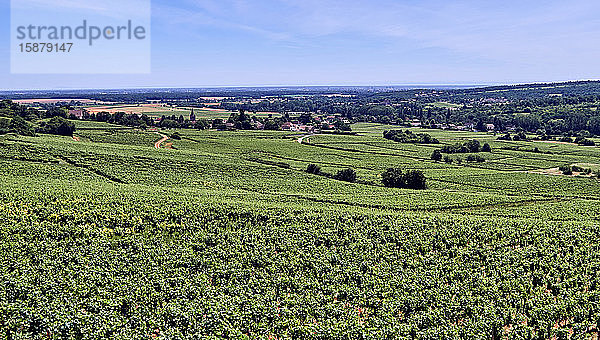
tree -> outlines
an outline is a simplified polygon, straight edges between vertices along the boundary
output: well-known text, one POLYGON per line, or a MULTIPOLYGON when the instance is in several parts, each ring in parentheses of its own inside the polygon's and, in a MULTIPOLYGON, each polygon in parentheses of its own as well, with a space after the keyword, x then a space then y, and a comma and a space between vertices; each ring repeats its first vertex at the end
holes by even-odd
POLYGON ((68 136, 72 136, 75 131, 75 125, 71 122, 60 116, 55 116, 48 121, 42 123, 39 129, 39 132, 43 133, 59 135, 68 136))
POLYGON ((381 174, 382 180, 383 185, 387 187, 399 188, 403 188, 406 184, 403 172, 401 169, 394 168, 390 168, 381 174))
POLYGON ((569 165, 562 165, 564 166, 560 166, 559 169, 564 175, 568 175, 569 176, 573 174, 573 171, 571 166, 569 165))
POLYGON ((435 149, 437 150, 434 150, 431 156, 431 159, 437 162, 441 161, 443 157, 441 151, 439 149, 435 149))
POLYGON ((600 116, 593 116, 587 123, 587 129, 593 134, 598 136, 599 134, 600 136, 600 116))
POLYGON ((355 182, 357 177, 355 170, 354 170, 350 168, 346 168, 348 169, 340 170, 334 177, 335 179, 348 182, 355 182))
POLYGON ((10 125, 9 130, 16 133, 20 135, 29 136, 34 136, 35 132, 31 124, 19 116, 15 116, 11 121, 10 125))
POLYGON ((478 131, 483 132, 487 131, 487 128, 484 121, 483 120, 479 120, 476 125, 475 129, 478 131))
POLYGON ((198 121, 197 119, 194 125, 195 128, 200 130, 204 130, 210 127, 210 126, 209 122, 205 119, 199 119, 198 121))
POLYGON ((309 164, 307 168, 306 172, 312 174, 317 174, 317 175, 321 173, 321 169, 318 165, 314 164, 309 164))
POLYGON ((465 147, 472 153, 476 153, 481 151, 481 146, 479 141, 475 140, 471 140, 465 143, 465 147))
POLYGON ((399 188, 416 189, 427 189, 426 179, 422 171, 416 170, 410 170, 405 173, 400 169, 396 168, 390 168, 381 174, 382 180, 383 185, 387 187, 399 188))
POLYGON ((406 184, 406 188, 413 189, 426 189, 427 187, 426 183, 426 179, 423 172, 418 170, 410 170, 406 173, 405 178, 406 184))
POLYGON ((490 147, 489 143, 485 143, 482 148, 481 151, 484 152, 492 152, 491 145, 490 147))
POLYGON ((515 141, 528 141, 528 138, 524 131, 522 131, 513 137, 514 142, 515 141))

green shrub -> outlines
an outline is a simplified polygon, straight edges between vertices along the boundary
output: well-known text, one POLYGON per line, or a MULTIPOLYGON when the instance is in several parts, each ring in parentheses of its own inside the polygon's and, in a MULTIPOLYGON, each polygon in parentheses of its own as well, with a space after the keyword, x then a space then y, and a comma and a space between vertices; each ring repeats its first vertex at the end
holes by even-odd
POLYGON ((48 121, 41 124, 39 130, 40 133, 52 134, 66 136, 72 136, 75 131, 75 125, 71 122, 64 118, 59 116, 57 116, 52 118, 48 121))
POLYGON ((573 173, 572 167, 569 165, 563 165, 559 167, 559 171, 560 171, 565 175, 572 175, 573 173))
POLYGON ((348 182, 355 182, 357 177, 355 170, 354 170, 350 168, 346 168, 348 169, 340 170, 334 177, 335 179, 348 182))
POLYGON ((422 171, 416 170, 410 170, 405 173, 400 169, 396 168, 390 168, 381 174, 382 180, 383 185, 387 187, 399 188, 418 189, 427 189, 426 179, 422 171))
POLYGON ((307 167, 306 172, 312 174, 317 174, 317 175, 321 173, 321 169, 318 165, 314 164, 309 164, 307 167))

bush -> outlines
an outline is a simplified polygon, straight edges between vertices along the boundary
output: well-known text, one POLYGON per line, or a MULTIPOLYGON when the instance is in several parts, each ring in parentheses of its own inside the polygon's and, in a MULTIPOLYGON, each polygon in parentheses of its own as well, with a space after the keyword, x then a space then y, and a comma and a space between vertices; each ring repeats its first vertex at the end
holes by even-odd
POLYGON ((439 142, 438 140, 425 133, 419 133, 415 134, 409 130, 385 130, 382 136, 386 139, 392 140, 396 142, 403 143, 428 144, 438 144, 439 142))
POLYGON ((436 149, 437 150, 434 150, 431 156, 431 159, 437 162, 441 161, 443 156, 440 150, 436 149))
POLYGON ((506 133, 506 134, 497 138, 497 140, 501 140, 512 141, 512 138, 510 134, 508 133, 506 133))
POLYGON ((52 118, 47 122, 43 122, 39 128, 39 132, 43 133, 59 135, 66 136, 72 136, 75 130, 75 125, 71 122, 60 116, 56 116, 52 118))
POLYGON ((470 153, 476 153, 481 151, 481 145, 479 141, 475 140, 470 140, 464 144, 467 149, 468 149, 470 153))
POLYGON ((451 159, 447 154, 445 157, 444 155, 444 162, 448 164, 451 164, 453 161, 452 157, 451 159))
POLYGON ((406 187, 410 189, 425 189, 427 188, 426 183, 426 179, 422 171, 416 170, 411 170, 406 173, 405 177, 406 183, 406 187))
POLYGON ((414 170, 410 170, 405 173, 400 169, 394 168, 389 168, 388 170, 381 174, 382 180, 383 185, 387 187, 399 188, 418 189, 426 189, 426 179, 422 171, 414 170))
POLYGON ((583 146, 595 146, 596 144, 593 140, 585 138, 583 138, 577 142, 578 145, 583 146))
POLYGON ((462 143, 458 143, 453 145, 447 145, 442 147, 441 150, 442 153, 452 154, 455 153, 476 153, 482 151, 481 145, 479 141, 475 140, 471 140, 460 144, 462 143))
POLYGON ((315 174, 317 175, 321 173, 321 169, 318 165, 314 164, 309 164, 307 168, 306 172, 311 174, 315 174))
POLYGON ((403 172, 401 169, 393 168, 389 168, 388 170, 381 174, 382 180, 383 185, 387 187, 402 188, 405 186, 405 180, 403 172))
POLYGON ((581 167, 577 165, 573 165, 571 168, 572 171, 575 172, 584 172, 584 168, 581 167))
POLYGON ((346 168, 348 169, 340 170, 334 177, 335 179, 348 182, 355 182, 357 177, 356 174, 355 170, 354 170, 350 168, 346 168))
POLYGON ((524 131, 523 133, 523 130, 513 137, 514 142, 515 141, 528 141, 528 138, 524 131))
POLYGON ((28 136, 34 136, 35 132, 32 125, 21 117, 19 116, 15 116, 11 121, 8 130, 15 133, 19 135, 28 136))
POLYGON ((467 162, 476 162, 480 163, 485 162, 485 158, 481 157, 483 156, 475 155, 468 155, 466 159, 467 162))
POLYGON ((485 143, 482 148, 481 151, 484 152, 492 152, 491 145, 490 147, 489 143, 485 143))
POLYGON ((572 175, 573 173, 572 167, 569 165, 564 165, 559 167, 559 171, 560 171, 565 175, 572 175))
POLYGON ((573 138, 569 137, 565 137, 567 136, 563 137, 560 140, 560 142, 573 143, 573 138))

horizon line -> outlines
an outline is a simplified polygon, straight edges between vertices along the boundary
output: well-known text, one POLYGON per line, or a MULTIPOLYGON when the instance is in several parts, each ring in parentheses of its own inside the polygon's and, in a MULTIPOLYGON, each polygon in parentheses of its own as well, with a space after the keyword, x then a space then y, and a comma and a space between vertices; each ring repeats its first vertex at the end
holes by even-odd
POLYGON ((394 84, 347 85, 325 85, 321 84, 301 85, 217 85, 195 86, 150 86, 128 87, 73 87, 41 88, 19 89, 0 89, 0 92, 10 92, 55 91, 71 91, 75 90, 80 91, 121 90, 168 89, 200 89, 204 90, 209 89, 254 89, 269 88, 273 89, 294 88, 317 88, 321 87, 338 88, 369 88, 404 87, 408 86, 413 87, 423 86, 424 89, 435 87, 448 87, 452 86, 473 87, 509 86, 524 85, 556 84, 563 83, 592 82, 600 80, 600 79, 587 79, 554 81, 510 82, 494 82, 472 83, 416 83, 394 84))

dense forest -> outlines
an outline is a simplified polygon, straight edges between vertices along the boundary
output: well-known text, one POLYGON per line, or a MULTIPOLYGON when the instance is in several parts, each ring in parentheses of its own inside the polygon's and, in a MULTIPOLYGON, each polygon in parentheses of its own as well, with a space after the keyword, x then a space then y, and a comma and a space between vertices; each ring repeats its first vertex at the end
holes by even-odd
POLYGON ((36 132, 59 135, 72 136, 75 129, 75 125, 67 119, 67 111, 65 108, 55 107, 45 111, 36 110, 7 100, 0 101, 0 134, 13 133, 26 136, 35 136, 36 132))

